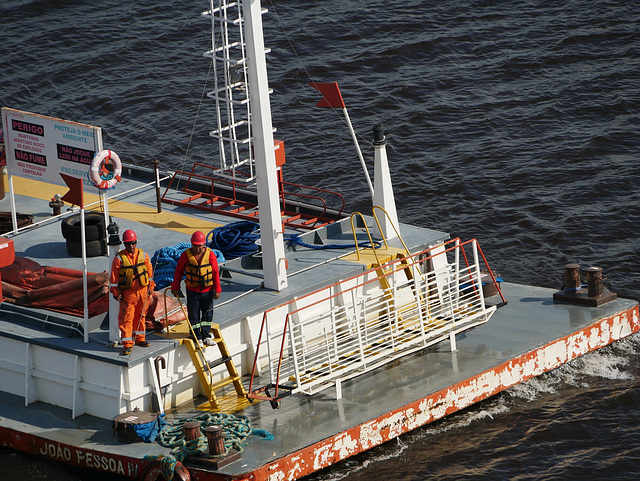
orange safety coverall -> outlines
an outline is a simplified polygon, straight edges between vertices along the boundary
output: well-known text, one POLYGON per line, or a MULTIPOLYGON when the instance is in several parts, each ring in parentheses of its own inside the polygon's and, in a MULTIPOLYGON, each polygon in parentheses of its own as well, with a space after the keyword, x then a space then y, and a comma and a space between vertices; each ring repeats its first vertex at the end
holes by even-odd
POLYGON ((152 266, 148 255, 144 252, 144 262, 147 271, 148 285, 144 287, 139 278, 133 278, 130 289, 121 289, 118 285, 120 278, 120 269, 122 265, 120 254, 126 255, 132 265, 136 264, 139 249, 136 248, 131 256, 126 250, 122 250, 114 259, 112 265, 110 281, 112 294, 117 297, 121 295, 119 314, 118 319, 121 341, 124 348, 131 347, 134 345, 134 334, 136 343, 145 341, 146 328, 145 327, 145 317, 148 305, 148 298, 151 294, 155 285, 152 279, 152 266))

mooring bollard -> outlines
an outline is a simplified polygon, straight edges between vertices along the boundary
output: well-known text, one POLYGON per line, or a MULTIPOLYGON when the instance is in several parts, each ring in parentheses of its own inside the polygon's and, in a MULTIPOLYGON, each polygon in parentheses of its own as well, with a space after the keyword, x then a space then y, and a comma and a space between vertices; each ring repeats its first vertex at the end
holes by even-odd
POLYGON ((207 438, 209 447, 209 455, 216 456, 222 455, 225 453, 224 442, 224 437, 223 432, 221 427, 216 425, 205 428, 205 434, 207 438))
POLYGON ((201 436, 200 429, 200 423, 196 421, 193 421, 184 423, 182 427, 184 435, 186 441, 191 441, 197 439, 201 436))
POLYGON ((586 269, 587 277, 588 293, 589 297, 599 296, 603 294, 602 273, 602 268, 596 267, 590 267, 586 269))
POLYGON ((590 267, 584 270, 587 278, 587 287, 586 291, 581 289, 580 272, 580 266, 577 264, 568 264, 564 266, 565 268, 565 285, 562 290, 553 294, 553 298, 554 302, 566 302, 591 306, 599 306, 605 303, 613 301, 617 299, 617 295, 605 288, 602 282, 604 278, 602 274, 602 268, 598 267, 590 267))
POLYGON ((577 292, 581 290, 580 269, 580 264, 567 264, 564 266, 565 272, 565 285, 564 290, 567 292, 577 292))
POLYGON ((53 214, 54 216, 62 214, 61 213, 61 209, 64 205, 64 202, 63 202, 58 194, 56 194, 51 200, 49 203, 49 207, 53 209, 53 214))

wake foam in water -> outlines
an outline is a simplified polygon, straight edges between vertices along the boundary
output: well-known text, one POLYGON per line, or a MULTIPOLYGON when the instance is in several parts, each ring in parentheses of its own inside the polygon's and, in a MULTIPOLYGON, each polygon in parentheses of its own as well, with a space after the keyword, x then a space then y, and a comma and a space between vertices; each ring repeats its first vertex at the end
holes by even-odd
POLYGON ((635 379, 634 374, 628 370, 632 365, 632 356, 635 357, 640 350, 640 335, 636 334, 604 348, 576 359, 552 371, 512 387, 508 389, 505 393, 511 397, 530 401, 536 400, 540 394, 556 394, 561 391, 563 386, 571 386, 586 390, 603 379, 612 380, 627 381, 635 379))
POLYGON ((499 401, 484 407, 478 410, 472 409, 460 415, 452 417, 449 421, 437 424, 428 429, 423 431, 423 435, 433 435, 450 432, 459 429, 467 427, 477 422, 489 419, 493 420, 497 416, 508 411, 508 407, 503 401, 499 401))
MULTIPOLYGON (((369 479, 373 472, 378 475, 385 471, 400 476, 407 462, 415 461, 426 466, 426 472, 432 475, 440 474, 440 463, 459 463, 448 459, 464 458, 472 452, 474 443, 480 442, 495 446, 495 450, 502 451, 498 446, 513 444, 516 451, 512 460, 495 469, 510 477, 516 467, 524 445, 537 444, 540 449, 556 449, 564 452, 565 459, 583 458, 585 454, 574 453, 575 445, 581 437, 591 435, 593 427, 602 423, 603 407, 608 410, 609 402, 632 409, 640 403, 632 394, 636 390, 616 387, 634 380, 640 373, 634 372, 634 360, 640 351, 640 334, 636 334, 597 351, 590 353, 554 370, 515 386, 491 398, 353 458, 347 460, 337 469, 330 469, 311 477, 317 481, 329 481, 369 479), (585 392, 601 392, 592 400, 585 392)), ((491 466, 480 463, 470 471, 466 465, 467 475, 483 477, 493 470, 491 466)), ((551 457, 546 466, 538 465, 537 474, 545 472, 552 476, 560 469, 551 457)))
POLYGON ((407 442, 401 438, 397 438, 382 446, 366 452, 345 461, 343 466, 336 470, 330 468, 312 476, 315 481, 339 481, 348 477, 350 478, 359 473, 373 467, 379 463, 398 459, 409 446, 407 442))

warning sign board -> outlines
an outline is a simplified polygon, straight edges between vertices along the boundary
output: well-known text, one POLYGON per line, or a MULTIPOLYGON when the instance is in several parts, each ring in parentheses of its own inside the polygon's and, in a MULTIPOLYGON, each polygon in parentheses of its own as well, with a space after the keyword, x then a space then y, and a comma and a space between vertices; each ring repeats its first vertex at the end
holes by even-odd
POLYGON ((88 177, 91 162, 95 153, 102 150, 102 141, 101 128, 93 126, 2 107, 2 121, 4 133, 7 168, 12 175, 31 178, 61 185, 65 185, 60 173, 83 179, 83 183, 88 186, 93 186, 88 177))

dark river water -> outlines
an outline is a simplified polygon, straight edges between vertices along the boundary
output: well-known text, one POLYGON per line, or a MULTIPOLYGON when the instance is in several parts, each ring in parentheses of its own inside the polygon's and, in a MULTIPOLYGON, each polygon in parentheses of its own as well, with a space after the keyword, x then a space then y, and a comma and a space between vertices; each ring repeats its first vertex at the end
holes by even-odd
MULTIPOLYGON (((560 288, 565 263, 602 267, 608 287, 622 297, 640 299, 639 221, 640 83, 640 3, 635 1, 541 0, 518 1, 410 0, 272 0, 264 17, 274 125, 286 145, 285 180, 341 191, 347 197, 349 210, 369 211, 369 194, 350 135, 340 116, 329 109, 314 109, 319 95, 306 83, 337 81, 371 170, 371 128, 379 122, 384 126, 400 221, 443 230, 463 239, 477 238, 492 267, 507 281, 560 288)), ((209 23, 199 17, 207 2, 168 0, 1 0, 0 5, 0 105, 103 127, 104 147, 115 150, 125 162, 146 165, 155 157, 168 169, 209 160, 212 151, 213 101, 202 100, 208 71, 209 23)), ((640 477, 640 385, 639 336, 632 337, 316 475, 312 479, 485 480, 625 480, 640 477)), ((90 474, 0 450, 2 479, 61 480, 98 478, 90 474)))

